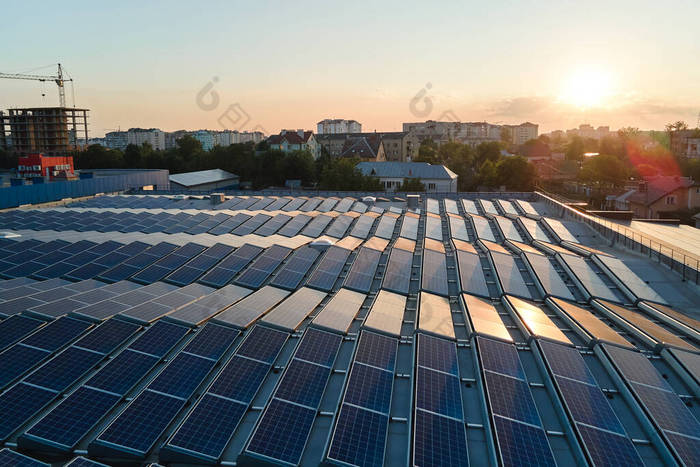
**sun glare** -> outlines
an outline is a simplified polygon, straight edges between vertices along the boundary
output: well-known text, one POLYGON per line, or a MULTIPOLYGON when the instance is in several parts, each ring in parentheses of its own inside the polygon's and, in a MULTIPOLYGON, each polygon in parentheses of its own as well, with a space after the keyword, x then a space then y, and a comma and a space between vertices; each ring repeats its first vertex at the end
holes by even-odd
POLYGON ((582 69, 571 75, 568 81, 565 85, 561 96, 562 100, 579 108, 583 109, 605 105, 606 99, 610 96, 612 89, 610 74, 601 70, 589 69, 582 69))

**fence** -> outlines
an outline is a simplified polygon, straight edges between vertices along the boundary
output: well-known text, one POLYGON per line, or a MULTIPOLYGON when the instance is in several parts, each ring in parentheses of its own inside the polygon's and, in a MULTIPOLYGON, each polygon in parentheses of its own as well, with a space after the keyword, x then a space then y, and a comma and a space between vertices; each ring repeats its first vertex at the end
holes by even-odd
POLYGON ((643 234, 637 231, 606 219, 581 212, 557 200, 555 195, 538 191, 534 194, 542 201, 554 208, 559 210, 561 217, 568 217, 587 224, 607 239, 630 250, 639 252, 679 273, 684 280, 700 284, 700 257, 686 250, 643 234))

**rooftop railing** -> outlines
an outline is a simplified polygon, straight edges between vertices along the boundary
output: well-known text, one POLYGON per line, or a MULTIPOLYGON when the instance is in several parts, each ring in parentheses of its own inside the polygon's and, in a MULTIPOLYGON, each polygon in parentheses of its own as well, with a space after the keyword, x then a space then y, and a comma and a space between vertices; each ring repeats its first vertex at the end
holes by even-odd
POLYGON ((700 256, 679 247, 642 233, 636 230, 600 217, 579 211, 567 205, 565 201, 560 201, 556 195, 537 190, 535 194, 542 201, 559 212, 561 217, 567 217, 588 224, 605 238, 632 251, 637 251, 667 266, 681 275, 683 279, 700 285, 700 256))

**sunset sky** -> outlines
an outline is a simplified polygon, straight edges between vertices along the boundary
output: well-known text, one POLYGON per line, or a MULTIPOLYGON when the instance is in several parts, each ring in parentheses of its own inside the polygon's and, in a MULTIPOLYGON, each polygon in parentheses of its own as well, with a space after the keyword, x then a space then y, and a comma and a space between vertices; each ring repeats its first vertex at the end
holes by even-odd
MULTIPOLYGON (((660 129, 669 121, 684 120, 695 127, 700 109, 700 1, 529 1, 379 2, 196 2, 140 2, 4 2, 2 31, 6 41, 0 56, 0 73, 33 72, 52 75, 56 68, 40 68, 60 61, 75 79, 76 106, 91 109, 91 137, 116 128, 157 127, 167 130, 208 128, 221 130, 220 117, 235 103, 248 115, 228 128, 251 129, 259 125, 269 134, 284 128, 315 129, 315 123, 324 118, 349 118, 361 121, 364 130, 400 130, 402 122, 441 118, 510 123, 530 121, 540 124, 540 132, 574 127, 581 123, 660 129), (203 92, 204 106, 198 105, 197 93, 209 83, 219 99, 216 106, 211 93, 203 92)), ((57 105, 56 85, 29 81, 0 80, 0 108, 57 105)), ((67 88, 68 101, 72 104, 71 89, 67 88)))

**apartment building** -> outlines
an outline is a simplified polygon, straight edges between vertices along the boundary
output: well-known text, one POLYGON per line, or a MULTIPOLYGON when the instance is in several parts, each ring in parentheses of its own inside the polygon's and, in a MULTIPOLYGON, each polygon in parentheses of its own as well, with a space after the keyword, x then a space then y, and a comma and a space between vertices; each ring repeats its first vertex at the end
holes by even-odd
POLYGON ((325 119, 317 123, 317 135, 326 134, 362 133, 361 124, 355 120, 337 119, 325 119))
POLYGON ((283 151, 284 152, 302 151, 309 150, 315 159, 319 158, 321 151, 321 147, 317 142, 312 131, 304 131, 302 128, 297 130, 283 130, 277 135, 272 135, 267 139, 270 149, 283 151))

